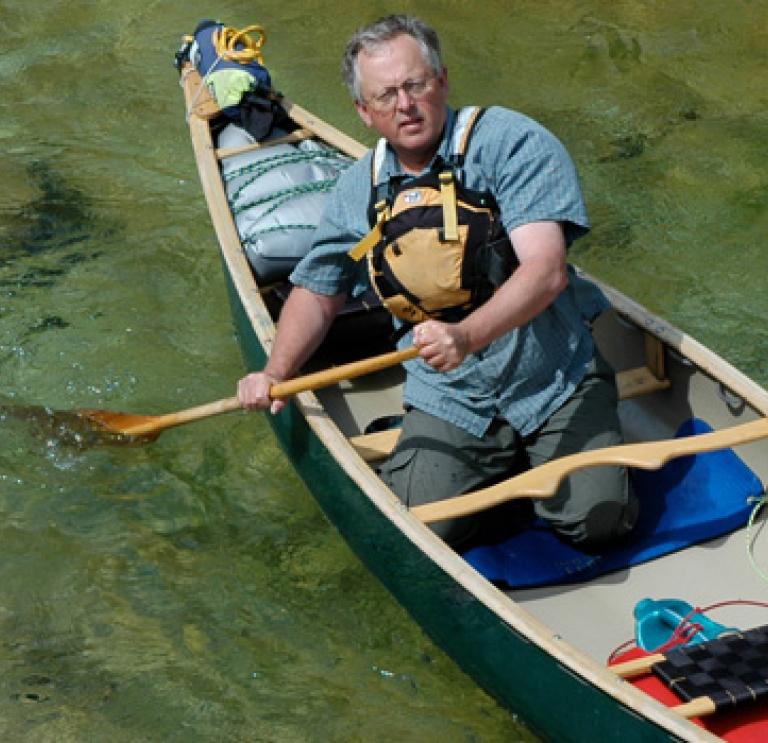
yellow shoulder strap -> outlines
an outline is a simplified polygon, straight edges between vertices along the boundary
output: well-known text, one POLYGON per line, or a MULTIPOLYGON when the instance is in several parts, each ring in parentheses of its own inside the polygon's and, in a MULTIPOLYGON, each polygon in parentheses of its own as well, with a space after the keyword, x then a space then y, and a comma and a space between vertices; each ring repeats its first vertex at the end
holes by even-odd
MULTIPOLYGON (((380 200, 375 205, 377 216, 376 223, 368 233, 354 246, 347 253, 353 260, 358 261, 364 256, 382 239, 383 235, 381 227, 384 221, 390 217, 389 209, 385 200, 380 200)), ((386 154, 386 142, 385 138, 380 138, 372 154, 371 163, 371 186, 374 190, 377 186, 379 175, 386 154)))
POLYGON ((457 203, 455 183, 452 171, 445 171, 439 174, 440 189, 441 193, 443 210, 443 240, 449 242, 455 242, 459 240, 458 225, 457 203))
POLYGON ((380 200, 375 206, 377 214, 377 219, 376 223, 370 231, 354 246, 347 253, 353 260, 358 261, 362 258, 380 242, 383 236, 382 229, 383 224, 389 217, 389 209, 386 200, 380 200))
MULTIPOLYGON (((452 171, 446 171, 439 174, 440 187, 443 206, 443 219, 444 225, 443 240, 453 242, 459 240, 456 186, 452 171)), ((483 109, 479 107, 465 107, 458 113, 451 145, 452 155, 464 155, 474 126, 483 109)))

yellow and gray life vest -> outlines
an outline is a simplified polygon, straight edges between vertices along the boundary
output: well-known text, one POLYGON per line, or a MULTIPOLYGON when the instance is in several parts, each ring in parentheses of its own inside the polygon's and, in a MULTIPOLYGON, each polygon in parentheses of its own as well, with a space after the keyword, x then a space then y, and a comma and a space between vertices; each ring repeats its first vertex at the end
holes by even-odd
POLYGON ((427 174, 405 181, 401 177, 378 183, 386 151, 386 140, 379 141, 372 159, 372 194, 369 218, 373 229, 348 253, 356 261, 367 255, 370 280, 374 289, 390 312, 410 325, 432 318, 453 322, 460 319, 485 302, 513 271, 517 264, 512 246, 500 220, 498 206, 492 194, 468 189, 463 184, 463 161, 473 127, 484 110, 471 106, 458 112, 447 163, 441 157, 427 174))

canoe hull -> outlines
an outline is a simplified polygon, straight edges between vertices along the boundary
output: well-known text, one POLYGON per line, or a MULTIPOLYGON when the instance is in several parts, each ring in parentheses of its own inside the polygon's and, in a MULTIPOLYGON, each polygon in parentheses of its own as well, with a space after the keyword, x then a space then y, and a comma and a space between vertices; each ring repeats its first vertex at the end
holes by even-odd
MULTIPOLYGON (((559 637, 558 633, 525 606, 489 583, 405 510, 358 456, 345 435, 324 406, 330 398, 301 393, 280 415, 268 417, 279 443, 323 511, 357 555, 433 639, 483 688, 545 738, 560 741, 607 740, 623 741, 716 740, 713 736, 674 714, 604 668, 599 653, 585 653, 559 637)), ((205 96, 192 86, 193 76, 186 75, 184 87, 188 108, 193 109, 189 125, 203 188, 219 241, 232 311, 246 366, 250 369, 262 368, 274 337, 274 324, 248 266, 226 199, 208 123, 211 112, 195 114, 205 96)), ((753 414, 768 412, 768 394, 693 341, 614 292, 610 299, 640 332, 652 335, 715 379, 727 378, 727 387, 748 401, 753 414)), ((352 156, 359 156, 362 148, 328 125, 288 101, 286 107, 299 125, 314 131, 320 139, 352 156)))
MULTIPOLYGON (((557 741, 612 740, 647 742, 675 740, 668 732, 628 709, 557 662, 555 658, 520 634, 445 572, 384 515, 349 476, 310 427, 297 405, 291 402, 281 414, 268 418, 281 447, 320 507, 366 568, 373 573, 439 647, 455 660, 460 667, 502 705, 518 715, 541 736, 557 741), (550 706, 557 699, 556 715, 550 706)), ((225 270, 232 314, 244 360, 249 369, 261 368, 267 357, 229 274, 225 270)))

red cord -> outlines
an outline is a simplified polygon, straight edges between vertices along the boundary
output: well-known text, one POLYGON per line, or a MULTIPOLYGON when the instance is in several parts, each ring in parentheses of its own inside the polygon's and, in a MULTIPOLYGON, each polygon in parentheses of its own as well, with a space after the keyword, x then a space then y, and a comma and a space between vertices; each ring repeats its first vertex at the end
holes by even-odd
MULTIPOLYGON (((707 612, 727 606, 736 605, 745 605, 768 608, 768 602, 739 599, 734 599, 712 604, 703 608, 693 608, 681 621, 670 636, 669 640, 648 653, 663 653, 675 647, 687 644, 697 633, 703 629, 702 625, 690 620, 693 615, 698 613, 703 614, 707 612)), ((628 640, 621 644, 610 653, 607 661, 609 665, 615 662, 619 656, 636 645, 635 640, 628 640)))

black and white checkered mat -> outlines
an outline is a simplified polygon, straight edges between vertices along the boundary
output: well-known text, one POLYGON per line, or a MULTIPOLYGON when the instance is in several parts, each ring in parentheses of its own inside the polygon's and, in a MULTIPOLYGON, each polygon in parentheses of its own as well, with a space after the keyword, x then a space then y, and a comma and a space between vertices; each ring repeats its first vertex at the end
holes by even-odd
POLYGON ((699 644, 675 649, 665 653, 665 660, 653 665, 653 672, 686 701, 708 696, 719 710, 768 696, 768 625, 735 634, 728 635, 699 644))

